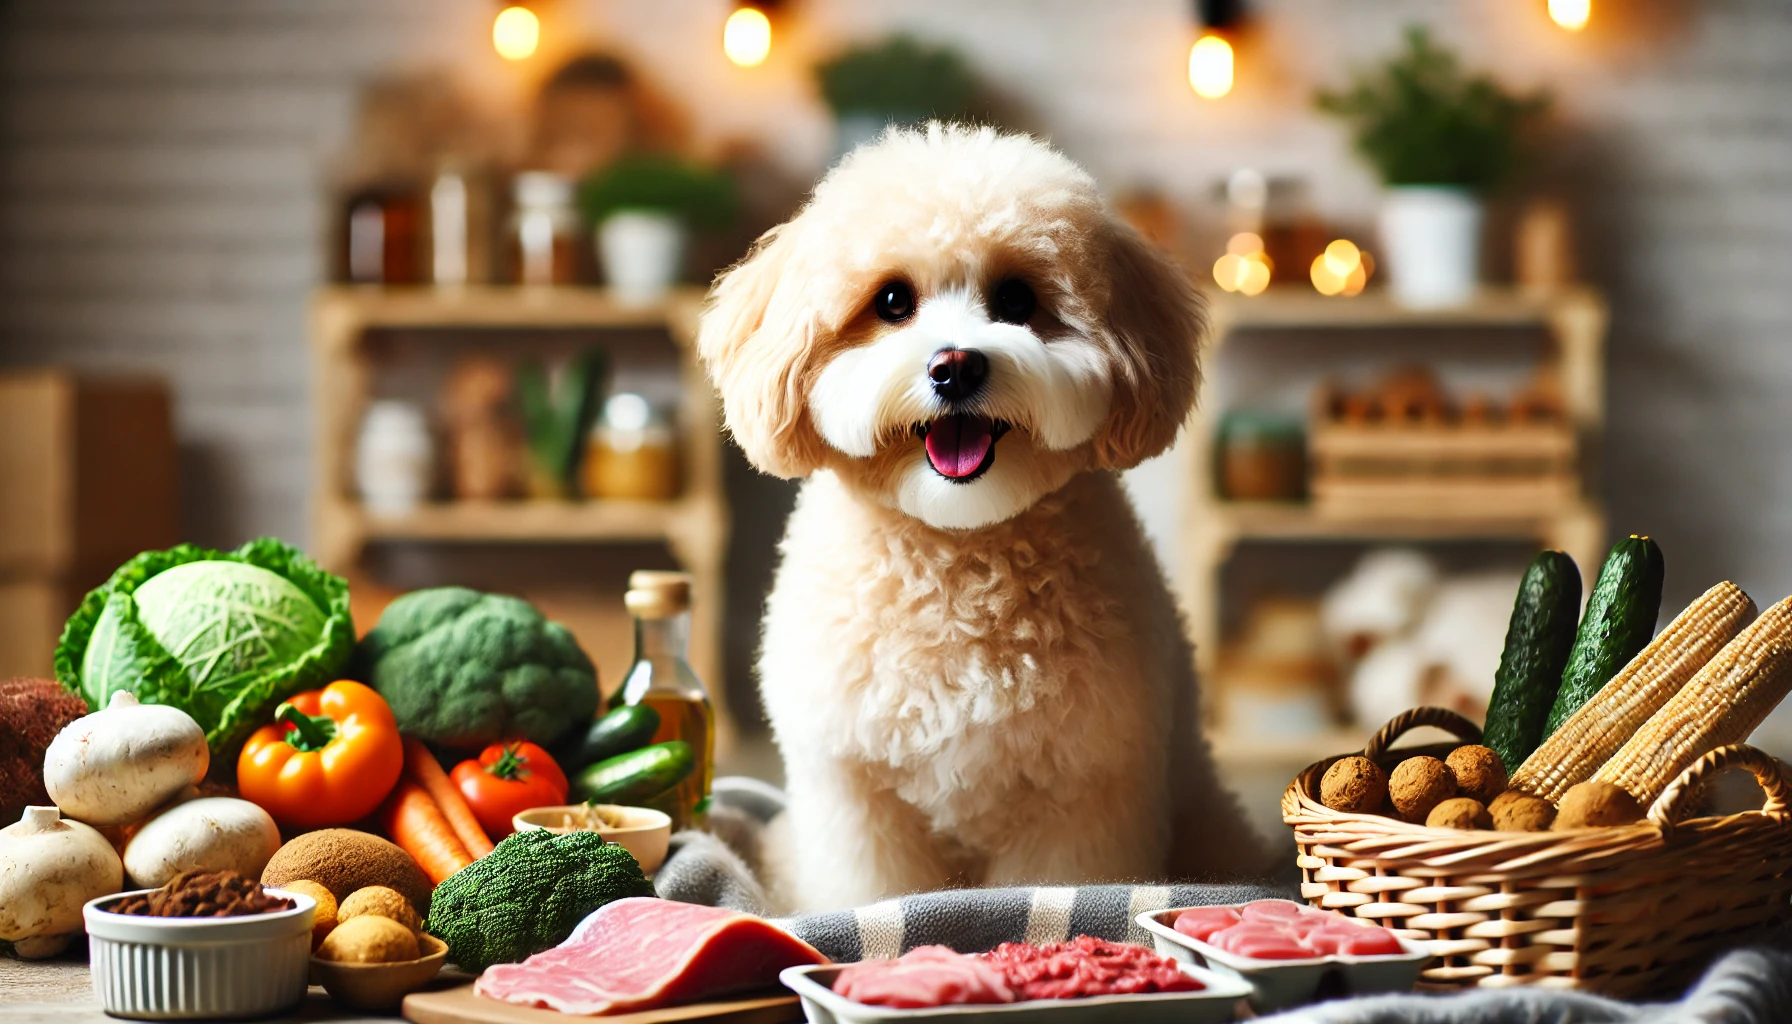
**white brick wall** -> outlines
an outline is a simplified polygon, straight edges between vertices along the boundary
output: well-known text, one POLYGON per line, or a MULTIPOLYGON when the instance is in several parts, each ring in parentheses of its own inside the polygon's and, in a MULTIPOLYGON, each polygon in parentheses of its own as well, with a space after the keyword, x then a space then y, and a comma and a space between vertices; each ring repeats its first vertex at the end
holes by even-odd
MULTIPOLYGON (((1344 150, 1339 130, 1309 112, 1310 88, 1390 49, 1407 20, 1426 19, 1444 39, 1517 82, 1551 84, 1573 129, 1563 151, 1584 194, 1588 267, 1615 298, 1608 488, 1616 528, 1652 531, 1669 551, 1671 599, 1727 575, 1769 600, 1792 590, 1792 536, 1782 527, 1792 500, 1792 289, 1792 4, 1777 0, 1596 5, 1594 28, 1573 37, 1546 23, 1542 0, 1260 0, 1256 40, 1242 55, 1239 91, 1221 104, 1196 100, 1180 77, 1191 29, 1188 0, 803 0, 768 65, 754 72, 731 68, 718 53, 725 0, 563 0, 548 27, 552 42, 583 32, 634 54, 692 112, 700 141, 755 136, 792 174, 809 175, 826 156, 829 130, 801 68, 840 39, 901 27, 961 44, 1020 115, 1117 188, 1150 182, 1188 200, 1239 163, 1309 174, 1324 212, 1344 220, 1368 218, 1374 183, 1344 150)), ((323 267, 324 182, 346 139, 357 89, 371 77, 401 69, 452 65, 494 96, 518 91, 538 69, 503 67, 488 47, 490 0, 17 0, 0 8, 0 359, 163 371, 175 381, 190 478, 188 520, 196 537, 222 543, 265 532, 303 539, 308 470, 304 305, 323 267)))

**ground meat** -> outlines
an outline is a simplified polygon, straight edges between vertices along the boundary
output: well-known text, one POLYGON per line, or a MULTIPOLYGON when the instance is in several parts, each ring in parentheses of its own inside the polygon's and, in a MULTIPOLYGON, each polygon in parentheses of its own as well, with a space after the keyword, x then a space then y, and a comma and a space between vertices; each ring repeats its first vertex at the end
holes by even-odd
POLYGON ((959 954, 943 946, 918 947, 896 960, 868 961, 848 966, 831 985, 834 992, 862 1003, 900 1008, 916 1008, 973 1003, 1004 1003, 1043 999, 1062 999, 1121 994, 1139 994, 1201 990, 1204 985, 1180 971, 1175 962, 1143 947, 1110 942, 1084 935, 1070 941, 1043 946, 1008 942, 984 954, 959 954))
POLYGON ((241 916, 292 909, 298 904, 291 899, 269 896, 257 881, 232 870, 211 871, 195 870, 178 874, 160 889, 126 898, 106 909, 114 913, 142 916, 175 917, 216 917, 241 916))
POLYGON ((1116 943, 1084 935, 1065 942, 1043 946, 1015 943, 1004 943, 982 957, 1000 970, 1018 1000, 1074 998, 1103 995, 1190 991, 1202 989, 1201 983, 1181 972, 1175 962, 1140 946, 1116 943))

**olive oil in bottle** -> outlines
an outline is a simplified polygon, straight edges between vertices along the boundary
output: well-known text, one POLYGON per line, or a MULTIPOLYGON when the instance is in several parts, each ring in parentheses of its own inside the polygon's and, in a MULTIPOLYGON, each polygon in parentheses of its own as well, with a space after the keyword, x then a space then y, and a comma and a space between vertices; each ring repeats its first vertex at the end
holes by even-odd
POLYGON ((649 803, 672 816, 674 830, 702 823, 700 806, 709 794, 713 773, 715 738, 714 712, 704 687, 687 661, 691 583, 688 573, 638 571, 631 574, 625 603, 635 622, 635 660, 619 693, 625 704, 651 706, 660 716, 661 724, 652 742, 681 740, 690 745, 695 758, 695 770, 679 786, 649 803))

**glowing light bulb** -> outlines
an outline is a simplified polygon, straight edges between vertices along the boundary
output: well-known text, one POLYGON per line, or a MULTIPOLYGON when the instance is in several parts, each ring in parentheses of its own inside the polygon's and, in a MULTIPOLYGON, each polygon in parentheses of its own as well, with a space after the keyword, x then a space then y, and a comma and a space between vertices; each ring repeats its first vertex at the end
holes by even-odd
POLYGON ((1202 37, 1191 47, 1188 65, 1188 74, 1190 85, 1196 94, 1207 99, 1218 99, 1228 94, 1232 89, 1234 76, 1234 56, 1232 46, 1220 36, 1210 34, 1202 37))
POLYGON ((724 27, 723 42, 724 53, 730 61, 740 67, 755 67, 764 62, 771 48, 772 32, 770 23, 764 12, 752 7, 740 7, 728 17, 724 27))
POLYGON ((1361 261, 1360 249, 1353 243, 1344 239, 1337 239, 1328 244, 1322 256, 1329 270, 1338 277, 1346 277, 1357 268, 1361 261))
POLYGON ((1552 20, 1564 29, 1577 32, 1585 28, 1590 18, 1591 0, 1548 0, 1548 12, 1552 20))
POLYGON ((508 60, 519 61, 532 56, 539 46, 540 26, 537 16, 526 7, 512 6, 502 10, 494 21, 492 33, 493 45, 500 56, 508 60))

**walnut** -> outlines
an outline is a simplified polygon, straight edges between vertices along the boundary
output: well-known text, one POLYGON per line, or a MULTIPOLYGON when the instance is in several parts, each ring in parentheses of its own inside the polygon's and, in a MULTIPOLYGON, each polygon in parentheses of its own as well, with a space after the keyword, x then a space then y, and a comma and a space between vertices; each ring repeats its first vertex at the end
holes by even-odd
POLYGON ((1404 820, 1416 823, 1424 822, 1431 811, 1440 803, 1456 795, 1457 783, 1453 773, 1443 761, 1431 756, 1415 756, 1402 761, 1391 774, 1389 780, 1389 795, 1395 809, 1404 820))

